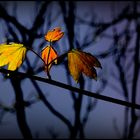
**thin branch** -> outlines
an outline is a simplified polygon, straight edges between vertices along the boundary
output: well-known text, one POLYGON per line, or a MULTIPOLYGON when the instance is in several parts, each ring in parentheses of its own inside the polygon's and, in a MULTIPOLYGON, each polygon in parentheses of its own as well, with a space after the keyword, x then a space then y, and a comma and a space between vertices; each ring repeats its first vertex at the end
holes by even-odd
MULTIPOLYGON (((81 117, 81 111, 83 95, 81 94, 79 94, 74 103, 75 117, 74 125, 73 128, 70 138, 76 138, 76 137, 78 133, 79 130, 80 134, 80 138, 84 138, 85 137, 84 134, 83 124, 82 126, 80 115, 81 117)), ((83 77, 79 77, 81 78, 80 81, 80 89, 82 90, 84 87, 84 81, 83 77)))
POLYGON ((44 1, 41 6, 39 12, 38 12, 34 22, 31 29, 30 28, 30 32, 35 32, 41 27, 42 27, 43 24, 45 19, 44 16, 45 13, 49 4, 51 1, 49 0, 48 1, 44 1))
POLYGON ((10 74, 10 75, 9 79, 12 76, 17 77, 21 77, 33 79, 38 81, 50 84, 56 86, 69 90, 74 91, 80 94, 80 93, 85 95, 88 96, 102 100, 106 101, 120 105, 129 107, 137 109, 140 109, 140 105, 138 104, 136 104, 128 102, 118 99, 117 99, 110 97, 102 95, 92 92, 85 90, 80 89, 66 84, 56 81, 48 79, 47 79, 40 77, 32 75, 27 74, 25 73, 14 71, 12 71, 4 69, 0 69, 0 72, 6 74, 10 74))
MULTIPOLYGON (((31 78, 30 78, 32 83, 37 91, 38 94, 40 99, 46 106, 51 112, 52 113, 57 117, 59 118, 57 119, 59 119, 66 124, 69 130, 71 131, 72 126, 69 120, 63 115, 56 110, 49 102, 45 97, 42 91, 35 80, 31 78)), ((28 59, 27 60, 27 64, 29 69, 28 74, 29 75, 33 74, 33 70, 28 59)), ((39 56, 34 50, 30 50, 33 52, 38 56, 39 56)), ((39 59, 40 57, 42 61, 44 61, 40 56, 39 59)))
MULTIPOLYGON (((140 31, 139 27, 140 29, 140 25, 137 19, 136 22, 136 29, 137 35, 136 40, 135 44, 136 43, 135 49, 134 60, 134 66, 133 81, 132 88, 131 95, 132 93, 131 102, 135 104, 136 103, 137 91, 138 82, 139 72, 139 55, 140 47, 139 49, 140 45, 140 31)), ((131 109, 131 120, 132 118, 130 125, 128 138, 131 139, 134 137, 134 131, 136 124, 136 123, 138 120, 138 116, 136 115, 136 111, 135 109, 131 109)))
POLYGON ((39 97, 43 103, 47 106, 47 109, 48 107, 50 111, 63 122, 67 125, 68 128, 71 132, 72 126, 69 120, 63 115, 56 110, 49 102, 45 97, 42 92, 40 88, 36 82, 36 80, 35 82, 32 78, 31 80, 38 93, 39 97))

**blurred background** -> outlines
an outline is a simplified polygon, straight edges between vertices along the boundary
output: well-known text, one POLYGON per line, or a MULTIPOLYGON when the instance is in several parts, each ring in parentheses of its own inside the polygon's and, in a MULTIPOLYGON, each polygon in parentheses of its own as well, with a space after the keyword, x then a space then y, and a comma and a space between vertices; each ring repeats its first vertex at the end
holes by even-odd
MULTIPOLYGON (((140 80, 139 72, 140 68, 140 55, 139 57, 140 49, 139 45, 140 37, 140 3, 135 1, 135 2, 108 1, 104 2, 90 1, 76 1, 78 2, 59 1, 0 1, 0 43, 7 43, 12 42, 21 43, 33 49, 40 55, 43 48, 49 44, 44 37, 47 31, 56 27, 61 27, 65 34, 61 40, 54 44, 54 48, 58 53, 60 55, 73 48, 78 48, 83 51, 88 52, 97 57, 101 64, 103 69, 97 69, 98 79, 97 81, 94 80, 82 75, 79 83, 77 84, 72 78, 69 72, 66 57, 59 65, 53 65, 50 74, 52 79, 69 85, 103 95, 130 102, 137 104, 140 104, 139 84, 140 80)), ((5 75, 1 73, 0 76, 0 138, 75 138, 97 138, 101 139, 126 138, 140 138, 140 111, 135 109, 112 103, 96 99, 45 83, 26 78, 20 78, 10 79, 5 75), (20 103, 24 100, 24 106, 20 103)), ((37 76, 47 78, 47 75, 42 68, 43 65, 41 60, 34 54, 30 51, 28 51, 25 61, 18 71, 37 76)))

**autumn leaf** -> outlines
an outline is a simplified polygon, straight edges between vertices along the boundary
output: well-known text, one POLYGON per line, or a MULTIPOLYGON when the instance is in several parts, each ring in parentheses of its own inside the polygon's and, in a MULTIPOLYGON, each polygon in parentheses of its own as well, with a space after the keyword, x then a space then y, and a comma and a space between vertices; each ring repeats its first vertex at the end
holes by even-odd
POLYGON ((13 71, 20 67, 22 63, 24 60, 26 53, 27 49, 25 48, 23 44, 12 43, 10 44, 0 44, 0 67, 7 65, 8 65, 8 70, 12 70, 13 71))
POLYGON ((45 66, 45 71, 48 72, 49 72, 50 69, 53 63, 51 63, 53 60, 54 60, 54 62, 56 65, 57 63, 57 61, 56 57, 57 58, 58 57, 57 53, 53 48, 52 46, 48 46, 46 47, 42 50, 42 55, 41 56, 44 61, 46 65, 45 66), (47 65, 49 66, 46 66, 47 65))
POLYGON ((97 80, 97 76, 96 69, 93 67, 97 67, 101 68, 101 65, 97 58, 92 55, 89 53, 84 52, 74 49, 68 52, 68 66, 70 73, 76 82, 80 81, 79 80, 80 75, 83 73, 88 76, 96 80, 97 80))
POLYGON ((49 30, 45 36, 45 39, 50 42, 59 41, 57 40, 61 39, 64 34, 64 32, 62 32, 60 27, 57 27, 52 30, 49 30))

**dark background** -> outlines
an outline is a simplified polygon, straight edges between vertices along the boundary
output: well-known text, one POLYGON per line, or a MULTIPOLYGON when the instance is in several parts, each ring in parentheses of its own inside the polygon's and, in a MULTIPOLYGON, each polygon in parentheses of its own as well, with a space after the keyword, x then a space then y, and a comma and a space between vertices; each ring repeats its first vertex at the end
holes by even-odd
MULTIPOLYGON (((30 47, 40 54, 43 47, 49 44, 45 41, 44 36, 47 32, 47 31, 56 27, 61 27, 65 33, 63 38, 54 45, 54 46, 58 53, 60 55, 72 48, 79 48, 85 52, 89 52, 98 58, 102 65, 102 69, 97 69, 98 80, 96 81, 83 75, 79 84, 76 84, 70 75, 67 66, 67 60, 65 59, 61 64, 53 66, 50 73, 53 80, 54 80, 99 94, 138 104, 140 99, 139 88, 139 41, 140 35, 139 26, 140 28, 139 20, 140 16, 139 9, 139 2, 104 1, 84 1, 70 2, 66 1, 62 2, 52 1, 22 1, 8 1, 4 2, 0 1, 0 43, 9 42, 13 42, 22 43, 26 46, 30 47)), ((140 138, 139 128, 140 129, 139 117, 140 113, 139 110, 135 110, 124 106, 96 99, 72 92, 55 86, 25 78, 18 81, 15 87, 11 80, 4 75, 0 73, 0 138, 23 138, 23 131, 20 129, 14 104, 17 102, 17 96, 16 92, 23 95, 24 100, 31 104, 25 108, 26 122, 28 125, 33 138, 68 138, 72 137, 77 138, 124 138, 140 138), (68 120, 73 127, 73 129, 69 129, 68 125, 56 114, 54 110, 58 112, 68 120), (46 101, 40 97, 40 93, 42 93, 46 101), (21 87, 22 93, 17 90, 17 87, 21 87)), ((19 71, 42 77, 47 78, 46 73, 41 69, 39 69, 43 64, 32 52, 28 51, 26 60, 24 62, 19 71)))

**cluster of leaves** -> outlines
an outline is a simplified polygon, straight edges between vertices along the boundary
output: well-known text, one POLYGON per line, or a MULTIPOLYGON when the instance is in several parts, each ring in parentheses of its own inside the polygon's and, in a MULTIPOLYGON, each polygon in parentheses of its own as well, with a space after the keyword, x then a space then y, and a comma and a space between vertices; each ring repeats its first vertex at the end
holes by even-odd
MULTIPOLYGON (((41 56, 34 51, 35 50, 30 49, 22 44, 13 43, 7 44, 1 44, 0 47, 0 67, 7 65, 8 65, 8 70, 12 70, 13 71, 20 67, 23 62, 25 58, 26 53, 28 49, 32 51, 40 57, 44 64, 44 68, 48 75, 49 77, 49 72, 51 68, 54 63, 57 64, 58 59, 62 56, 58 56, 57 52, 56 51, 52 45, 54 43, 62 38, 64 34, 64 32, 62 32, 60 27, 57 27, 52 30, 49 30, 45 36, 45 40, 49 42, 50 44, 43 49, 41 53, 41 56)), ((84 52, 76 49, 71 49, 73 50, 69 50, 66 54, 67 54, 68 62, 68 66, 70 73, 76 82, 80 81, 79 80, 80 75, 83 73, 88 76, 96 80, 97 80, 97 76, 96 69, 93 67, 97 67, 101 68, 101 65, 97 58, 89 53, 84 52)))

